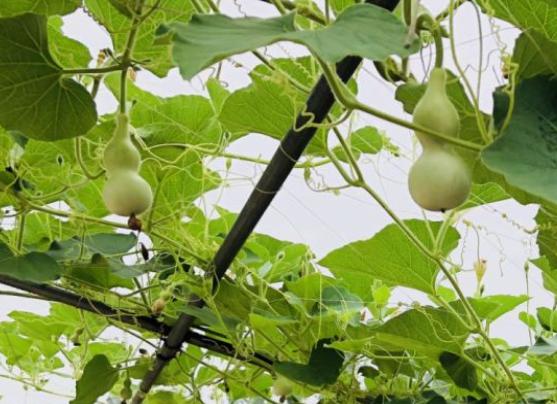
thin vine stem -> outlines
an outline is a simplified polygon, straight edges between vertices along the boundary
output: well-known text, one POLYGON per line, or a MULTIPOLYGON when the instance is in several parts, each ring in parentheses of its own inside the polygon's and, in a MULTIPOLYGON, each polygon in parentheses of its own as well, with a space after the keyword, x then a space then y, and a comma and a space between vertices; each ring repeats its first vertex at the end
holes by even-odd
POLYGON ((101 177, 105 172, 104 168, 98 172, 94 174, 89 171, 85 164, 83 160, 82 153, 82 144, 81 146, 82 139, 79 135, 78 137, 74 139, 74 153, 77 161, 83 173, 87 178, 91 180, 95 180, 101 177))
MULTIPOLYGON (((479 130, 483 140, 486 144, 490 144, 493 140, 490 134, 486 129, 485 125, 479 105, 478 97, 475 93, 465 73, 460 64, 457 56, 456 45, 454 38, 454 16, 455 4, 454 0, 450 0, 449 13, 450 46, 453 62, 468 92, 473 104, 477 126, 479 130)), ((478 69, 481 70, 481 65, 478 69)))
POLYGON ((64 75, 71 75, 88 74, 93 75, 113 72, 117 71, 126 70, 130 66, 123 63, 118 64, 110 66, 93 68, 85 68, 67 69, 63 69, 61 73, 64 75))

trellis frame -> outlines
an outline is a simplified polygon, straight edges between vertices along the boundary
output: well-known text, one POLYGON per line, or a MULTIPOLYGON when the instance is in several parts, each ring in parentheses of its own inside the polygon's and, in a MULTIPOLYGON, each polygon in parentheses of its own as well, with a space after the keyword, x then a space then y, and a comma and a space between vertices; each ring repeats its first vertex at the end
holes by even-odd
MULTIPOLYGON (((213 278, 214 286, 222 279, 230 265, 288 177, 317 130, 316 126, 305 126, 310 120, 314 123, 321 123, 327 116, 334 104, 335 98, 323 74, 312 90, 303 111, 297 117, 294 125, 283 138, 272 158, 239 214, 237 218, 209 266, 206 276, 213 278), (304 128, 299 131, 295 128, 304 128)), ((154 364, 143 378, 138 391, 132 400, 132 404, 138 404, 143 401, 167 363, 177 355, 186 339, 195 319, 192 315, 182 314, 170 331, 163 345, 157 352, 154 364)), ((340 61, 336 66, 337 75, 343 82, 347 82, 352 76, 362 61, 361 57, 349 56, 340 61)), ((367 0, 365 1, 393 12, 400 0, 367 0)), ((192 296, 190 304, 194 307, 200 308, 204 306, 204 302, 196 296, 192 296)))

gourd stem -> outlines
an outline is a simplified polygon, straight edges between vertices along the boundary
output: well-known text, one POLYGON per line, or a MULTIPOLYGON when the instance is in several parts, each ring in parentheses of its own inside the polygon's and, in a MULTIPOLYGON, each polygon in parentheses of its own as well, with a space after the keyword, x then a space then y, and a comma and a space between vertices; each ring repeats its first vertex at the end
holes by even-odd
POLYGON ((430 32, 433 37, 434 41, 435 51, 435 68, 443 68, 443 59, 444 55, 443 40, 442 31, 440 25, 428 14, 422 14, 419 18, 418 29, 424 29, 430 32))
POLYGON ((129 33, 124 52, 122 56, 122 67, 120 87, 120 113, 126 113, 126 85, 128 69, 131 62, 131 58, 135 44, 136 38, 140 24, 143 19, 141 15, 145 0, 136 0, 135 14, 132 23, 132 27, 129 33))
POLYGON ((434 28, 432 34, 434 38, 435 48, 436 52, 435 63, 435 67, 438 68, 442 68, 443 66, 443 60, 444 54, 443 43, 441 31, 438 27, 434 28))

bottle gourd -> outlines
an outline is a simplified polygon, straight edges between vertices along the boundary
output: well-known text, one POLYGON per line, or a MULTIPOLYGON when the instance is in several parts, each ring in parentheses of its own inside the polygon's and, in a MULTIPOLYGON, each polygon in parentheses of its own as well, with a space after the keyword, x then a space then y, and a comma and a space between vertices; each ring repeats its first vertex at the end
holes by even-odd
POLYGON ((152 204, 153 196, 149 184, 138 174, 141 163, 140 153, 132 143, 129 130, 129 117, 125 114, 118 114, 116 121, 116 126, 112 138, 108 143, 104 151, 103 162, 108 178, 103 190, 103 199, 106 206, 111 213, 124 216, 137 215, 147 210, 152 204))
MULTIPOLYGON (((471 175, 464 161, 453 151, 452 147, 441 139, 416 131, 415 133, 422 146, 423 152, 410 169, 408 181, 410 194, 415 202, 424 209, 432 211, 445 211, 460 206, 469 196, 471 185, 471 175)), ((445 71, 441 68, 435 68, 432 72, 425 93, 416 105, 413 116, 413 124, 453 137, 458 136, 460 125, 459 116, 454 106, 449 99, 445 88, 446 82, 445 71)))

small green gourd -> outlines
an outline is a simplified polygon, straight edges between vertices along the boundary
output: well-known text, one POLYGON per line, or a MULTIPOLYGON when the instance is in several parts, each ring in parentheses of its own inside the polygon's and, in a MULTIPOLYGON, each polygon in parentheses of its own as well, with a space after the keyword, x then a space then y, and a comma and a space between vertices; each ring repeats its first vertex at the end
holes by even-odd
MULTIPOLYGON (((468 168, 462 159, 453 151, 451 146, 441 139, 435 138, 417 130, 415 133, 423 148, 422 154, 412 166, 409 173, 408 184, 410 193, 414 201, 424 209, 432 211, 443 211, 455 208, 462 204, 468 197, 471 187, 471 175, 468 168)), ((448 97, 445 86, 446 82, 445 70, 436 67, 431 73, 430 80, 424 94, 414 109, 413 122, 418 125, 455 138, 459 134, 460 122, 458 114, 454 106, 448 97)))
POLYGON ((272 389, 273 394, 274 394, 280 397, 287 397, 291 394, 293 389, 293 385, 291 381, 288 379, 284 377, 279 375, 276 379, 273 384, 272 389))
POLYGON ((138 215, 150 208, 153 200, 152 192, 148 183, 138 174, 141 163, 140 153, 132 143, 129 131, 129 120, 126 114, 118 114, 116 121, 116 126, 112 138, 108 143, 104 151, 103 160, 108 178, 103 190, 103 199, 106 207, 111 213, 124 216, 138 215))

